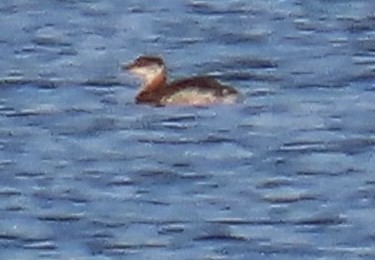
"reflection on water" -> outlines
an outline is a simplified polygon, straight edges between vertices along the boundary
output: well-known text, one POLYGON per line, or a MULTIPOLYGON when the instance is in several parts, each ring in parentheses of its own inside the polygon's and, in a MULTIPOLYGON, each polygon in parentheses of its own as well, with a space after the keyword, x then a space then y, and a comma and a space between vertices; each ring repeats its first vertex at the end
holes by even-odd
POLYGON ((372 174, 375 164, 374 151, 374 52, 375 6, 369 1, 182 1, 160 0, 152 4, 136 1, 38 1, 1 1, 0 49, 3 54, 0 63, 0 253, 2 258, 104 258, 123 257, 131 259, 253 259, 264 257, 308 259, 322 257, 329 259, 366 257, 371 260, 375 254, 373 247, 374 183, 372 174), (120 72, 119 64, 145 53, 162 55, 168 62, 171 77, 198 74, 209 74, 239 89, 245 96, 244 102, 233 106, 198 108, 181 107, 159 108, 134 105, 135 85, 132 79, 120 72))

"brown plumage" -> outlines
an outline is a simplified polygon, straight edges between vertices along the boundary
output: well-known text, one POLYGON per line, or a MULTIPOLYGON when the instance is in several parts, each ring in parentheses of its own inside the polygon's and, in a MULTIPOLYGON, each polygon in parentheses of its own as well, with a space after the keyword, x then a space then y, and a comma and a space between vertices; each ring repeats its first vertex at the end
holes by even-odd
POLYGON ((209 105, 222 103, 227 104, 235 103, 238 99, 239 93, 233 88, 222 84, 213 78, 207 77, 196 77, 178 80, 168 84, 166 77, 166 69, 163 61, 160 57, 146 56, 141 56, 132 63, 128 65, 124 66, 124 68, 135 74, 139 75, 145 79, 145 83, 136 97, 136 103, 145 103, 153 105, 209 105))

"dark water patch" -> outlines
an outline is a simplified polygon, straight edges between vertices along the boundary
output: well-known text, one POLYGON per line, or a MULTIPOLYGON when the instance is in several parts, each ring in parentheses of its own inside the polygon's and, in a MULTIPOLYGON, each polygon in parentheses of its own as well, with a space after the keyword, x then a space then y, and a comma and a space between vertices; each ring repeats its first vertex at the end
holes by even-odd
POLYGON ((20 238, 18 235, 13 234, 9 234, 0 232, 0 241, 5 240, 5 241, 9 241, 16 240, 20 238))
POLYGON ((276 255, 282 258, 288 259, 294 256, 298 255, 299 258, 302 259, 321 258, 324 254, 318 249, 314 248, 310 245, 302 242, 300 243, 289 243, 285 242, 283 243, 279 243, 275 244, 271 243, 264 243, 257 248, 261 253, 261 258, 267 257, 272 258, 276 255))
POLYGON ((199 236, 193 239, 195 241, 203 241, 207 242, 212 241, 220 241, 224 242, 224 241, 228 242, 233 241, 249 241, 245 238, 240 236, 229 235, 223 234, 222 235, 218 234, 216 235, 211 235, 199 236))
POLYGON ((142 199, 140 200, 136 200, 141 203, 148 204, 156 206, 169 206, 172 204, 163 201, 155 200, 146 200, 142 199))
MULTIPOLYGON (((275 104, 271 105, 265 104, 267 105, 261 105, 249 104, 251 105, 247 105, 242 108, 241 109, 241 113, 248 116, 253 116, 260 115, 266 113, 283 113, 287 112, 287 107, 275 104)), ((250 122, 246 123, 241 123, 238 127, 245 128, 252 128, 256 122, 250 122)), ((254 98, 257 97, 257 93, 254 97, 253 95, 254 98)))
MULTIPOLYGON (((113 118, 104 118, 106 117, 101 118, 87 117, 85 118, 77 117, 70 122, 62 124, 55 128, 55 134, 62 136, 72 136, 81 137, 86 139, 102 135, 106 133, 114 130, 117 124, 117 120, 113 118), (73 121, 80 122, 80 124, 72 125, 73 121)), ((75 110, 73 114, 77 114, 75 110)))
POLYGON ((375 139, 371 138, 352 138, 354 139, 350 139, 344 140, 340 142, 334 142, 329 145, 331 151, 340 151, 347 154, 352 155, 365 152, 369 150, 372 150, 375 144, 375 139))
POLYGON ((303 219, 296 220, 291 222, 292 223, 295 225, 306 225, 311 226, 309 225, 318 226, 322 226, 341 225, 347 223, 347 219, 343 217, 339 216, 335 217, 327 217, 321 216, 323 217, 314 217, 303 219))
POLYGON ((358 17, 348 17, 340 16, 342 17, 338 17, 338 20, 342 22, 346 27, 346 28, 349 32, 354 34, 359 33, 367 32, 375 29, 375 20, 373 16, 365 16, 360 18, 358 17))
POLYGON ((61 39, 53 35, 40 35, 33 39, 33 43, 40 46, 57 47, 62 47, 66 48, 67 47, 71 47, 71 43, 67 42, 65 42, 61 39))
POLYGON ((308 31, 306 32, 316 31, 318 28, 318 24, 317 24, 312 21, 308 19, 303 19, 299 18, 301 19, 296 19, 293 21, 296 29, 300 31, 308 31))
POLYGON ((233 71, 235 72, 227 72, 220 74, 216 73, 213 75, 213 73, 208 75, 215 76, 220 79, 228 81, 247 81, 266 82, 271 83, 278 82, 282 81, 282 78, 276 75, 264 73, 258 72, 260 73, 254 72, 247 72, 243 71, 241 72, 237 72, 233 71))
POLYGON ((350 85, 349 84, 348 82, 325 82, 321 84, 306 82, 307 83, 302 83, 294 84, 283 86, 283 88, 288 88, 290 87, 300 89, 310 89, 310 88, 319 90, 320 89, 335 89, 346 88, 350 85))
POLYGON ((164 248, 168 245, 165 243, 151 243, 137 244, 133 244, 125 242, 113 242, 111 243, 106 245, 105 249, 110 250, 115 250, 113 251, 122 250, 134 249, 138 250, 156 248, 164 248))
POLYGON ((33 88, 42 89, 55 89, 59 87, 70 85, 74 85, 75 84, 69 82, 69 81, 61 79, 62 80, 56 79, 29 79, 23 77, 23 76, 21 77, 10 77, 0 78, 0 91, 4 88, 28 88, 35 89, 33 88))
POLYGON ((368 150, 368 149, 372 149, 375 144, 375 140, 368 138, 355 138, 351 139, 321 142, 319 141, 311 141, 293 142, 284 144, 280 147, 279 152, 286 152, 305 153, 310 154, 316 152, 321 152, 332 153, 336 152, 341 153, 345 153, 350 155, 364 152, 368 150))
POLYGON ((111 87, 117 87, 122 85, 120 81, 116 78, 110 77, 106 78, 94 79, 89 79, 80 83, 77 84, 81 86, 96 87, 100 87, 104 88, 111 87))
POLYGON ((246 237, 236 234, 235 233, 228 225, 224 225, 215 223, 208 223, 208 225, 205 225, 200 228, 197 232, 199 234, 193 234, 192 241, 203 243, 230 243, 245 242, 249 240, 246 237))
POLYGON ((375 54, 375 38, 372 38, 368 39, 363 39, 358 42, 358 47, 362 49, 367 52, 370 52, 367 54, 375 54))
POLYGON ((127 9, 129 13, 138 14, 148 13, 152 12, 149 10, 145 10, 147 9, 141 6, 130 6, 132 7, 128 7, 128 9, 127 9))
POLYGON ((163 178, 166 177, 165 179, 173 179, 179 175, 175 172, 170 171, 166 170, 156 169, 141 169, 143 170, 138 170, 136 174, 140 176, 147 177, 152 177, 154 180, 156 176, 157 177, 158 177, 162 176, 163 178))
POLYGON ((317 170, 297 170, 296 174, 299 176, 330 176, 332 177, 337 176, 348 175, 352 175, 352 173, 355 173, 360 172, 350 169, 346 170, 348 171, 335 171, 329 170, 325 171, 317 170))
MULTIPOLYGON (((239 26, 238 30, 233 30, 229 27, 223 26, 208 26, 201 30, 206 36, 206 42, 208 41, 213 44, 223 44, 227 46, 234 46, 232 47, 242 46, 246 47, 253 46, 257 46, 266 45, 271 35, 269 31, 265 30, 249 29, 244 24, 253 22, 247 18, 239 18, 238 20, 239 26)), ((217 24, 226 24, 228 20, 224 19, 216 18, 217 24)), ((226 63, 231 62, 231 59, 224 59, 224 56, 222 60, 224 66, 226 63)), ((231 55, 225 55, 229 58, 230 57, 238 58, 238 54, 234 53, 231 55)), ((250 56, 256 56, 249 53, 245 53, 243 57, 250 56)))
POLYGON ((164 226, 163 225, 160 229, 159 227, 158 234, 160 235, 164 235, 179 234, 183 233, 185 230, 186 229, 184 225, 168 225, 164 226))
MULTIPOLYGON (((232 69, 254 68, 257 69, 274 69, 278 67, 279 66, 277 61, 275 60, 258 58, 254 57, 245 57, 247 58, 241 57, 233 57, 235 58, 231 58, 231 62, 229 64, 235 65, 237 67, 232 67, 232 69)), ((225 63, 223 66, 226 67, 225 63)))
POLYGON ((134 177, 134 182, 137 184, 144 183, 149 183, 153 185, 159 184, 172 184, 183 183, 187 180, 191 181, 195 181, 206 180, 210 178, 210 176, 206 174, 201 173, 192 171, 184 172, 178 172, 167 170, 147 169, 149 170, 143 169, 144 170, 139 170, 134 173, 138 177, 134 177))
POLYGON ((88 109, 76 107, 70 107, 72 108, 68 108, 63 112, 66 114, 70 116, 89 115, 92 115, 93 113, 94 112, 88 109))
MULTIPOLYGON (((1 147, 2 146, 0 150, 2 150, 7 153, 14 153, 18 155, 19 156, 23 155, 27 153, 27 149, 25 145, 25 140, 21 140, 24 139, 22 138, 27 139, 33 136, 30 133, 28 128, 26 128, 21 131, 17 132, 15 131, 11 133, 8 137, 3 137, 5 141, 1 143, 1 147)), ((0 165, 7 166, 11 166, 16 164, 17 162, 16 158, 12 158, 14 159, 5 159, 1 161, 0 160, 0 165)), ((30 169, 26 169, 23 171, 18 173, 22 174, 30 172, 30 169)), ((40 174, 31 171, 32 176, 34 174, 40 174)))
MULTIPOLYGON (((76 157, 76 161, 83 164, 91 164, 95 163, 99 161, 98 159, 92 156, 82 156, 77 158, 76 157)), ((83 173, 91 175, 98 175, 103 173, 102 171, 98 170, 89 169, 85 169, 83 172, 83 173)))
POLYGON ((5 15, 11 15, 17 13, 17 12, 19 9, 18 5, 17 4, 13 4, 9 2, 10 3, 3 3, 0 7, 0 13, 4 14, 5 15))
POLYGON ((316 217, 312 216, 314 217, 295 219, 297 220, 289 219, 275 219, 277 220, 269 219, 256 219, 226 218, 210 220, 207 222, 217 224, 223 224, 235 226, 250 225, 260 226, 277 225, 295 225, 299 226, 308 225, 312 225, 312 226, 316 225, 320 226, 321 225, 326 226, 346 224, 347 220, 345 217, 339 216, 320 216, 316 217))
POLYGON ((46 190, 43 190, 33 193, 34 198, 45 200, 52 201, 67 201, 72 202, 76 204, 81 204, 89 202, 89 199, 85 198, 84 195, 76 191, 72 191, 68 190, 56 192, 57 191, 46 190))
POLYGON ((295 194, 279 195, 269 195, 264 197, 263 200, 269 203, 274 204, 285 204, 301 202, 308 201, 314 201, 319 199, 316 196, 307 194, 297 194, 299 193, 295 194))
POLYGON ((216 144, 231 143, 235 143, 236 141, 231 138, 223 136, 215 135, 208 135, 207 137, 200 139, 193 138, 189 139, 185 137, 181 136, 182 137, 163 137, 165 136, 154 138, 139 138, 137 141, 141 143, 164 144, 177 145, 195 144, 199 145, 200 144, 216 144))
POLYGON ((187 168, 191 167, 191 164, 186 162, 175 162, 177 163, 173 163, 172 167, 175 168, 187 168))
POLYGON ((243 33, 235 32, 221 32, 214 38, 217 38, 220 43, 224 43, 229 45, 242 44, 259 44, 266 41, 267 37, 267 35, 259 34, 248 32, 241 32, 243 33))
POLYGON ((262 189, 273 189, 283 187, 288 187, 293 186, 294 182, 294 180, 289 178, 283 177, 277 177, 273 178, 267 179, 261 183, 257 185, 257 188, 262 189))
POLYGON ((217 144, 232 143, 236 143, 236 140, 232 137, 215 134, 209 134, 207 137, 201 140, 198 140, 198 143, 205 144, 217 144))
POLYGON ((199 117, 198 115, 190 114, 181 114, 179 115, 173 115, 169 116, 166 118, 161 118, 160 122, 189 122, 194 121, 199 117))
MULTIPOLYGON (((174 220, 168 219, 154 219, 150 218, 147 216, 146 215, 144 219, 134 219, 130 221, 130 224, 143 225, 149 225, 151 226, 156 225, 160 226, 165 225, 183 225, 192 224, 192 222, 191 221, 172 219, 174 220)), ((183 218, 181 219, 185 219, 187 218, 183 218)))
POLYGON ((150 138, 151 137, 146 138, 142 137, 137 139, 137 142, 141 143, 152 144, 161 144, 178 145, 195 144, 200 143, 196 140, 192 138, 187 139, 186 137, 179 137, 173 138, 161 136, 162 137, 150 138))
POLYGON ((37 55, 39 51, 39 50, 36 45, 32 44, 33 45, 28 45, 24 46, 20 49, 15 52, 16 54, 21 55, 37 55))
POLYGON ((93 121, 91 126, 87 129, 87 132, 90 136, 90 133, 95 132, 101 132, 110 131, 116 128, 116 123, 117 123, 116 119, 112 118, 113 117, 107 118, 100 117, 102 118, 98 118, 93 121))
POLYGON ((17 213, 23 212, 28 209, 25 208, 25 207, 17 205, 11 205, 7 206, 4 210, 4 211, 9 212, 19 212, 17 213))
POLYGON ((242 15, 240 14, 247 15, 251 15, 255 13, 255 10, 251 8, 251 6, 239 3, 235 3, 228 5, 221 5, 217 3, 213 4, 214 3, 209 3, 202 1, 191 1, 187 6, 189 7, 190 11, 190 12, 201 15, 242 15))
POLYGON ((109 251, 105 253, 118 254, 123 254, 129 252, 136 251, 153 249, 158 248, 165 248, 169 245, 166 243, 161 243, 155 242, 145 243, 135 244, 124 242, 122 242, 108 241, 106 245, 105 243, 104 250, 109 251))
POLYGON ((84 214, 72 214, 67 213, 63 214, 46 214, 38 216, 37 219, 41 221, 54 222, 64 223, 71 222, 76 222, 82 220, 82 219, 84 216, 84 214))
POLYGON ((9 75, 6 77, 0 78, 0 92, 2 88, 26 88, 35 89, 33 88, 42 89, 56 89, 64 87, 91 88, 97 88, 108 89, 108 87, 117 87, 122 86, 122 82, 118 79, 110 76, 106 78, 94 79, 86 79, 74 81, 67 79, 60 78, 50 79, 48 77, 39 79, 33 79, 27 78, 22 74, 18 75, 9 75))
POLYGON ((200 64, 197 66, 204 68, 208 71, 233 70, 256 69, 274 69, 278 67, 278 65, 276 61, 254 57, 233 57, 219 61, 208 62, 200 64))
MULTIPOLYGON (((251 91, 245 94, 250 98, 257 98, 271 96, 277 94, 277 91, 272 89, 264 88, 253 88, 255 89, 251 89, 251 91)), ((256 107, 263 108, 268 107, 264 105, 260 106, 256 106, 249 106, 251 107, 256 107)))
MULTIPOLYGON (((84 176, 89 176, 91 178, 99 178, 99 177, 104 175, 104 172, 102 170, 93 168, 86 168, 82 170, 81 174, 84 176)), ((82 161, 84 162, 88 162, 90 165, 91 161, 82 161)), ((92 162, 96 162, 94 161, 96 160, 92 161, 92 162)))
MULTIPOLYGON (((114 220, 107 218, 103 218, 105 219, 95 219, 91 221, 92 226, 93 225, 99 230, 102 228, 109 228, 109 229, 126 227, 128 224, 126 221, 122 220, 114 220)), ((96 234, 91 235, 96 238, 110 238, 114 236, 107 233, 94 233, 96 234)))
POLYGON ((62 46, 58 52, 58 55, 61 56, 77 56, 79 54, 78 50, 77 50, 70 46, 63 46, 63 48, 62 46))
POLYGON ((372 82, 375 78, 375 69, 372 69, 372 68, 364 71, 355 76, 354 75, 352 79, 353 81, 364 82, 372 82))
POLYGON ((165 122, 167 123, 161 123, 161 125, 167 129, 176 130, 184 130, 192 128, 193 127, 189 124, 179 123, 169 122, 165 122))
POLYGON ((0 189, 0 197, 7 197, 20 196, 22 193, 19 191, 14 189, 3 187, 1 188, 0 189))
POLYGON ((285 224, 285 221, 281 220, 260 219, 258 219, 254 220, 250 219, 232 218, 225 218, 221 219, 216 219, 208 221, 210 223, 220 224, 235 225, 233 226, 240 225, 280 225, 285 224))
POLYGON ((180 113, 177 115, 163 115, 155 114, 151 116, 145 115, 141 117, 136 119, 135 121, 131 123, 131 129, 152 130, 168 129, 179 130, 183 130, 196 127, 196 121, 202 118, 201 116, 194 114, 188 114, 180 113))

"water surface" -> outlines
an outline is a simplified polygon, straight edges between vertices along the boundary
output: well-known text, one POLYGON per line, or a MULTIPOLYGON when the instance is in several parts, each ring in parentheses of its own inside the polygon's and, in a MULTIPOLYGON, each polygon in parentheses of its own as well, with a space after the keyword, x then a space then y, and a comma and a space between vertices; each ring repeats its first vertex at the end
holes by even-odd
POLYGON ((0 256, 4 259, 56 258, 125 259, 329 259, 355 258, 371 259, 375 257, 374 240, 375 191, 374 124, 375 6, 371 1, 229 1, 142 1, 20 1, 0 2, 0 48, 2 55, 0 67, 0 256), (190 75, 207 74, 235 87, 244 94, 244 102, 233 106, 156 108, 134 104, 137 82, 120 71, 119 65, 141 54, 156 54, 165 57, 172 78, 190 75))

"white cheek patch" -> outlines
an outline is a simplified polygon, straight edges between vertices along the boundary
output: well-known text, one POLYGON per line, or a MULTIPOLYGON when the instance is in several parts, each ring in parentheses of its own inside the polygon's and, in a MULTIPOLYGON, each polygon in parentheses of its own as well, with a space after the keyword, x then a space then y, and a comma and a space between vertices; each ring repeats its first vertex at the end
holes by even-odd
POLYGON ((151 83, 154 79, 162 73, 163 73, 164 67, 156 65, 151 65, 153 66, 142 67, 136 68, 134 68, 130 71, 133 73, 141 76, 145 79, 147 83, 151 83))

